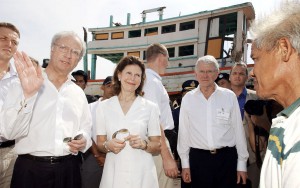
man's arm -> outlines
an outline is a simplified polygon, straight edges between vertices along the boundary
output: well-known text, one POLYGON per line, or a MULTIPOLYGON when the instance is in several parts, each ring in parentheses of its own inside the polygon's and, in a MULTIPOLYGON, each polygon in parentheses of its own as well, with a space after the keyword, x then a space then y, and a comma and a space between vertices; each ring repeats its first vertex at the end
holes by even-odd
POLYGON ((17 138, 26 135, 28 132, 30 119, 31 119, 33 107, 37 96, 37 93, 43 83, 43 79, 40 66, 36 69, 32 62, 27 55, 23 52, 16 52, 16 54, 12 57, 14 57, 16 69, 20 80, 20 85, 16 83, 10 87, 2 108, 0 114, 1 119, 0 126, 0 140, 9 139, 9 140, 17 138))
POLYGON ((176 162, 171 154, 166 142, 166 138, 163 130, 161 126, 161 155, 163 162, 163 166, 166 176, 167 176, 171 178, 176 178, 178 175, 178 168, 176 162))

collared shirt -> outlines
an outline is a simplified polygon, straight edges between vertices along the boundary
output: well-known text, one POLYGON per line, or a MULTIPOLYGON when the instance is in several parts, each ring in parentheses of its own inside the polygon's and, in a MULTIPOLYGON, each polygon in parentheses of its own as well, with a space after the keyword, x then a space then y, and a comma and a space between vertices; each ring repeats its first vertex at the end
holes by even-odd
POLYGON ((263 164, 261 172, 260 183, 260 188, 266 188, 270 187, 275 188, 296 188, 300 187, 300 181, 299 177, 300 165, 299 161, 300 159, 300 107, 300 97, 295 102, 285 109, 278 114, 277 117, 272 120, 272 126, 270 132, 267 150, 263 164))
POLYGON ((238 104, 239 102, 240 113, 242 117, 243 120, 244 118, 244 106, 246 102, 247 91, 245 87, 242 92, 238 97, 237 95, 238 104))
POLYGON ((179 122, 179 127, 178 144, 177 148, 182 164, 182 168, 189 168, 189 154, 190 148, 195 148, 209 150, 225 147, 231 147, 236 146, 238 155, 237 166, 237 171, 247 171, 246 162, 247 164, 248 154, 244 129, 242 125, 242 121, 236 96, 231 90, 219 87, 215 84, 216 89, 208 99, 206 99, 200 90, 200 86, 186 94, 182 99, 179 122))
POLYGON ((157 104, 158 104, 160 111, 160 123, 164 130, 170 130, 174 129, 174 123, 171 110, 170 104, 170 100, 167 92, 162 83, 162 78, 156 72, 151 69, 146 69, 146 77, 145 84, 143 89, 145 93, 144 96, 147 99, 157 104))
POLYGON ((71 76, 69 76, 66 82, 58 90, 48 78, 46 73, 43 72, 44 81, 39 91, 33 111, 32 119, 31 119, 29 131, 27 136, 17 139, 16 140, 15 150, 17 154, 29 154, 37 156, 61 156, 70 154, 69 147, 66 143, 63 142, 64 138, 69 137, 73 138, 81 132, 87 141, 86 147, 81 151, 85 152, 91 145, 91 116, 89 107, 84 93, 81 88, 71 81, 71 76))
POLYGON ((6 73, 4 77, 0 81, 0 142, 14 139, 18 137, 26 135, 28 131, 28 127, 30 119, 32 115, 32 110, 36 97, 36 95, 30 98, 25 101, 23 93, 17 73, 13 63, 10 63, 10 71, 6 73))

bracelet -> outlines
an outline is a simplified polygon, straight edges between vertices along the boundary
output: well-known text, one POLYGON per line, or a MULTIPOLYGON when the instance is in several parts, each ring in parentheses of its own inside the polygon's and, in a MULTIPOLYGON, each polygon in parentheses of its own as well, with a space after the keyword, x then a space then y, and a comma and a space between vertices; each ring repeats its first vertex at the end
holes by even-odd
POLYGON ((145 148, 141 149, 144 150, 146 151, 148 147, 148 142, 145 140, 144 139, 145 144, 145 148))
POLYGON ((110 151, 107 146, 107 141, 108 143, 107 139, 103 144, 104 148, 106 149, 107 153, 110 152, 110 151))

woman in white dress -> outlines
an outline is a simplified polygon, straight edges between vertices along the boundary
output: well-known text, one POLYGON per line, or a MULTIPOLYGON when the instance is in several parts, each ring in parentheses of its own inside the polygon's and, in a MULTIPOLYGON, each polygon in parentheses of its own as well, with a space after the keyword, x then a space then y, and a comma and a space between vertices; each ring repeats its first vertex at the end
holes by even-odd
POLYGON ((104 101, 98 105, 97 110, 96 124, 97 140, 97 144, 100 151, 107 153, 100 188, 159 188, 158 183, 155 165, 153 160, 152 155, 160 152, 160 134, 161 134, 159 122, 159 109, 157 105, 143 98, 143 94, 142 90, 145 78, 145 68, 143 63, 137 58, 133 56, 127 56, 120 61, 115 70, 113 77, 114 88, 116 96, 104 101))

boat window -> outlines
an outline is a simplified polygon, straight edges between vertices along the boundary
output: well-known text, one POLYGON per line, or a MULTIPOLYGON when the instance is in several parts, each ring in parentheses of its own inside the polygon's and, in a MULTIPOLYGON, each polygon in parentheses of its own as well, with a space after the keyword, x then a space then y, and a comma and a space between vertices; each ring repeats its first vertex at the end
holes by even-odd
POLYGON ((114 63, 118 63, 121 59, 122 58, 124 57, 124 53, 111 53, 107 54, 99 54, 97 55, 103 58, 107 59, 113 62, 114 63))
POLYGON ((113 32, 111 38, 114 39, 123 39, 124 37, 124 32, 113 32))
POLYGON ((96 34, 95 36, 95 40, 108 40, 109 36, 109 34, 107 33, 99 33, 101 34, 96 34))
POLYGON ((170 57, 175 57, 175 47, 169 47, 171 48, 167 48, 169 56, 170 57))
POLYGON ((188 21, 190 22, 186 22, 180 23, 180 27, 179 30, 182 31, 186 30, 195 29, 195 21, 188 21))
POLYGON ((127 55, 130 56, 134 56, 140 58, 140 52, 138 51, 134 51, 132 52, 128 52, 127 55))
POLYGON ((129 31, 128 37, 130 38, 141 37, 141 30, 131 30, 133 31, 129 31))
POLYGON ((158 33, 158 27, 152 27, 154 28, 149 28, 145 29, 145 36, 150 36, 159 34, 158 33))
POLYGON ((175 32, 176 30, 176 24, 171 24, 173 25, 162 26, 162 32, 161 30, 162 34, 167 33, 175 32))
POLYGON ((194 45, 188 45, 186 46, 180 46, 179 49, 179 56, 183 56, 194 55, 194 45))

